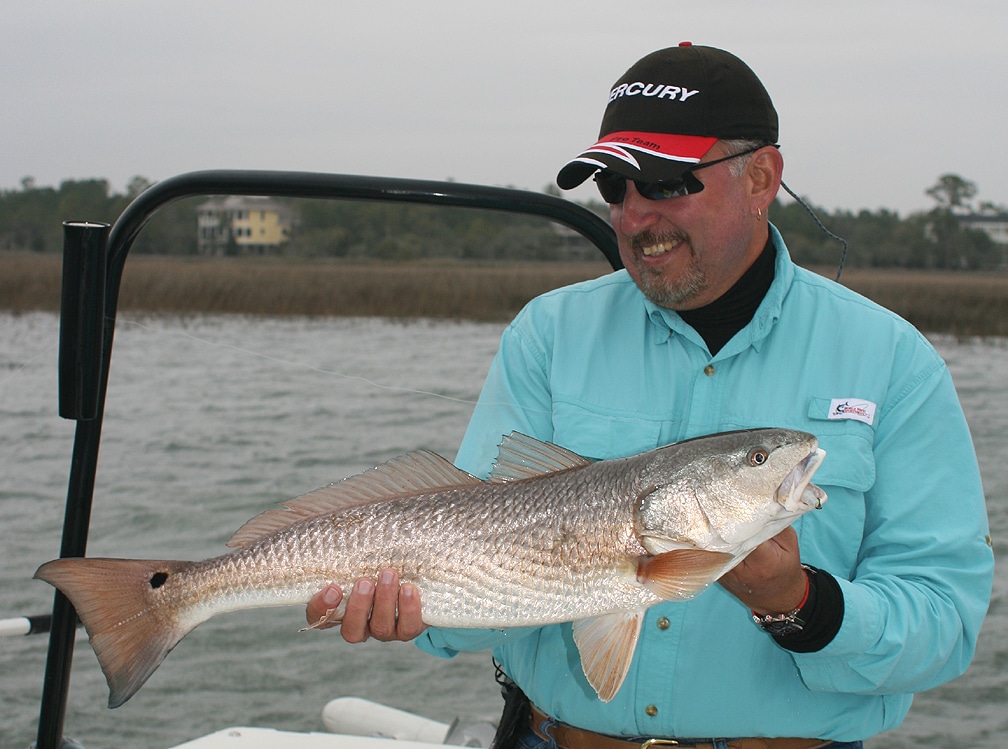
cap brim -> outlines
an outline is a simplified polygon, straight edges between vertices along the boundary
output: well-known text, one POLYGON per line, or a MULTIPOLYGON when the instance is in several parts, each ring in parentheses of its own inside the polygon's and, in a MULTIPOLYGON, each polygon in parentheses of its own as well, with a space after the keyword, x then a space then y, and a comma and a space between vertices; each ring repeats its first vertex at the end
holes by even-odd
POLYGON ((657 181, 674 178, 698 162, 717 141, 717 137, 636 132, 616 132, 607 135, 573 159, 560 170, 556 180, 559 187, 568 190, 578 186, 600 169, 610 169, 630 179, 657 181))

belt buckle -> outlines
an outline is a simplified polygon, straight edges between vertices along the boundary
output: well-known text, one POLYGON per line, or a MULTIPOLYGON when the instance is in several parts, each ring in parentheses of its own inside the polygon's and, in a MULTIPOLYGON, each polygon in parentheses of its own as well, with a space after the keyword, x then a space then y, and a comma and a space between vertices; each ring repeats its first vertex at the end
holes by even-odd
POLYGON ((679 741, 672 739, 650 738, 640 744, 640 749, 652 749, 665 746, 682 746, 679 741))

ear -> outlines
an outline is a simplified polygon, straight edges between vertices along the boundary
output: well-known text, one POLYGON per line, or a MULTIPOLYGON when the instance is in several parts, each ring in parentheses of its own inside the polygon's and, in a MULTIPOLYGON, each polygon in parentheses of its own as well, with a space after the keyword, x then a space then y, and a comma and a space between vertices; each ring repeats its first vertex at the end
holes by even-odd
POLYGON ((767 146, 754 153, 747 164, 747 171, 750 181, 752 214, 757 214, 757 210, 764 215, 779 191, 783 170, 783 158, 777 147, 767 146))

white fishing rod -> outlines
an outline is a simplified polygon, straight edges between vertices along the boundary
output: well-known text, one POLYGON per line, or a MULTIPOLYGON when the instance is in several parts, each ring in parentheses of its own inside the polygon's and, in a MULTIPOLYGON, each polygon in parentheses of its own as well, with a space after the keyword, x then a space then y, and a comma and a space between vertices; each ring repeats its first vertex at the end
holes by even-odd
POLYGON ((39 615, 0 619, 0 637, 10 637, 49 633, 51 624, 51 614, 43 614, 39 615))

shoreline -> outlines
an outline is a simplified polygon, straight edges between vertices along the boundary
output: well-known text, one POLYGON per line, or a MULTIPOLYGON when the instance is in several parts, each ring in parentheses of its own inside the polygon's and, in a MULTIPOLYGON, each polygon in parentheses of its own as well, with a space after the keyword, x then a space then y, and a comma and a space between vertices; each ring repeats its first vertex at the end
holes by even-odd
MULTIPOLYGON (((391 263, 271 258, 221 258, 136 255, 125 266, 120 293, 119 309, 147 313, 214 313, 280 316, 373 316, 399 318, 433 318, 507 322, 529 299, 550 289, 609 273, 605 260, 577 262, 534 262, 420 261, 391 263)), ((847 268, 841 283, 904 317, 923 332, 967 336, 1008 336, 1008 274, 910 270, 847 268)), ((0 309, 15 312, 59 310, 62 262, 60 253, 0 252, 0 309)), ((813 268, 830 279, 836 273, 834 268, 813 268)))

